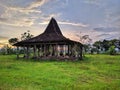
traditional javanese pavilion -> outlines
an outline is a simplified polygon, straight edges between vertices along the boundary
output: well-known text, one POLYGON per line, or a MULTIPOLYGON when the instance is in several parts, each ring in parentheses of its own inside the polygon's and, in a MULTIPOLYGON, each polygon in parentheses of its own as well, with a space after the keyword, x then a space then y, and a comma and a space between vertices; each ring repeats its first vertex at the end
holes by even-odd
POLYGON ((74 59, 78 59, 78 60, 82 59, 82 47, 83 45, 79 42, 71 40, 68 38, 67 38, 64 36, 63 35, 55 19, 53 18, 52 18, 49 23, 47 27, 43 33, 35 37, 25 40, 18 42, 15 44, 13 45, 16 46, 18 51, 17 56, 18 59, 19 57, 19 47, 22 48, 23 48, 24 52, 24 56, 22 57, 27 58, 29 59, 30 58, 42 59, 40 60, 45 59, 61 59, 59 60, 64 59, 62 60, 66 59, 70 60, 74 59))

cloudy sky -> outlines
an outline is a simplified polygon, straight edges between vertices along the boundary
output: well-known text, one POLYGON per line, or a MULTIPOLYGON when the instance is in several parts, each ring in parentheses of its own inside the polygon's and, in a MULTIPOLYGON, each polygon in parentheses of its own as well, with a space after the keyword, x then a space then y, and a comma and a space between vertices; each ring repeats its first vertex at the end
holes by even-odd
POLYGON ((52 16, 53 17, 54 17, 57 21, 59 25, 64 36, 65 36, 73 40, 79 40, 79 39, 76 34, 89 35, 92 39, 94 41, 99 40, 116 38, 120 37, 120 0, 0 0, 0 45, 2 45, 6 44, 8 39, 14 37, 20 38, 20 35, 24 32, 28 30, 30 30, 33 35, 35 36, 43 32, 52 16))

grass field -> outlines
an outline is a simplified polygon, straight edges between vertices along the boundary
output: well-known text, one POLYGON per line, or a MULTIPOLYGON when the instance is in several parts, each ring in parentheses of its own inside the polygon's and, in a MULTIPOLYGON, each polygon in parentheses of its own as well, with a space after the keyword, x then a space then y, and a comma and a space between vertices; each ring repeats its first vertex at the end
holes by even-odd
POLYGON ((2 56, 1 54, 0 59, 0 90, 120 90, 120 56, 99 55, 87 55, 84 61, 75 61, 77 62, 66 61, 62 62, 58 61, 41 61, 25 60, 19 59, 21 60, 16 60, 16 56, 15 55, 7 56, 2 56))

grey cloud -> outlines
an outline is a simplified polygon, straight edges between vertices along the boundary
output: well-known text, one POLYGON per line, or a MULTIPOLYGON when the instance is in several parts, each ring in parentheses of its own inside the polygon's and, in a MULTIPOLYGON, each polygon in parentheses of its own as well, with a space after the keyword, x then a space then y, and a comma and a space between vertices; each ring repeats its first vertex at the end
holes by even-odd
POLYGON ((111 34, 99 34, 101 35, 97 35, 96 37, 100 37, 109 36, 111 34))
POLYGON ((116 32, 120 31, 120 28, 112 27, 97 27, 99 28, 94 28, 95 31, 102 32, 116 32))

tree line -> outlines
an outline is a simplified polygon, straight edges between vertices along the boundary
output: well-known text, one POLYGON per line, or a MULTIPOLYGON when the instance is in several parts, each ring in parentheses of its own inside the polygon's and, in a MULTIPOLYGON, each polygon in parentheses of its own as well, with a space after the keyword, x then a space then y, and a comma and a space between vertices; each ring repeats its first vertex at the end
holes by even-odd
POLYGON ((99 54, 102 53, 113 55, 118 54, 120 53, 120 40, 118 39, 113 39, 111 40, 107 40, 97 41, 92 44, 92 46, 90 45, 87 46, 90 51, 91 54, 95 53, 99 54))
MULTIPOLYGON (((15 47, 11 47, 14 44, 18 42, 23 40, 26 40, 29 39, 33 37, 33 35, 30 32, 29 30, 25 32, 23 34, 22 33, 20 39, 17 38, 10 38, 8 41, 10 45, 7 44, 7 45, 5 45, 0 49, 0 54, 2 54, 2 55, 16 54, 17 53, 17 49, 15 47), (11 46, 10 45, 11 45, 11 46)), ((20 53, 24 53, 23 49, 20 49, 20 53)))
MULTIPOLYGON (((120 54, 120 39, 116 39, 108 40, 97 41, 92 44, 91 45, 92 39, 88 36, 90 35, 81 35, 81 32, 80 34, 75 36, 79 37, 79 41, 83 44, 83 52, 84 52, 83 54, 89 53, 90 54, 103 54, 101 53, 105 54, 108 54, 113 55, 120 54)), ((29 29, 28 31, 23 33, 22 35, 21 33, 21 37, 20 40, 17 38, 10 38, 8 41, 10 45, 12 45, 22 40, 26 40, 31 38, 34 36, 30 33, 29 29)), ((6 54, 4 55, 9 54, 16 54, 16 50, 17 52, 16 48, 13 48, 8 45, 4 45, 0 50, 0 54, 6 54)), ((21 48, 20 53, 23 53, 23 49, 22 50, 21 48)))

